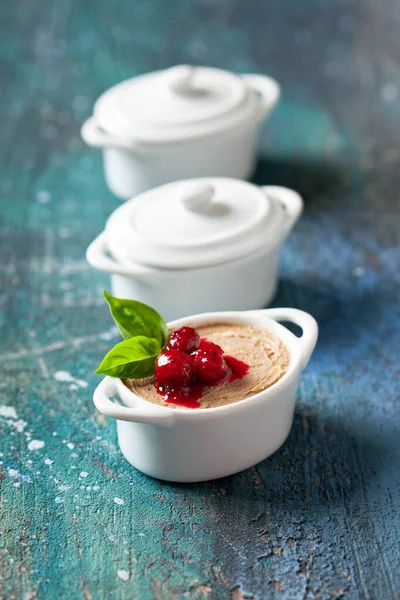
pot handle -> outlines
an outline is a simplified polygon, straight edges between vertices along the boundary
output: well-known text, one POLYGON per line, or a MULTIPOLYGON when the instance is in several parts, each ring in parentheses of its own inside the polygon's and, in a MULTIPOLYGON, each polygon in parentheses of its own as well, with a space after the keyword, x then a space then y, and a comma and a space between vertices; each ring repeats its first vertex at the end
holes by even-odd
POLYGON ((126 407, 115 403, 110 398, 110 396, 119 397, 115 379, 110 377, 106 376, 100 383, 95 390, 93 396, 93 401, 98 411, 104 415, 118 420, 138 423, 142 423, 167 427, 171 427, 175 421, 175 417, 172 411, 166 408, 159 408, 150 404, 148 409, 126 407))
POLYGON ((271 308, 260 311, 253 311, 262 313, 267 317, 279 322, 284 321, 293 323, 299 326, 302 330, 302 336, 298 337, 293 334, 297 344, 299 345, 301 354, 301 366, 302 370, 306 367, 312 354, 316 344, 318 336, 318 325, 315 319, 309 314, 296 308, 271 308))
POLYGON ((262 121, 270 114, 280 98, 280 86, 276 80, 267 76, 258 74, 243 74, 241 77, 247 86, 254 90, 259 96, 259 105, 258 120, 262 121))
POLYGON ((303 211, 304 203, 302 197, 292 189, 281 186, 262 186, 262 190, 267 196, 280 203, 283 207, 286 213, 286 219, 282 234, 282 238, 288 234, 300 217, 303 211))
POLYGON ((136 264, 125 265, 110 258, 107 253, 108 249, 107 235, 104 230, 88 247, 86 253, 86 259, 91 266, 99 270, 112 274, 116 274, 129 277, 136 276, 140 278, 144 278, 152 273, 149 268, 136 264))
POLYGON ((133 140, 125 140, 117 138, 100 128, 96 120, 95 116, 90 116, 83 124, 81 128, 81 137, 87 145, 98 148, 113 147, 131 151, 135 151, 139 150, 138 146, 133 140))

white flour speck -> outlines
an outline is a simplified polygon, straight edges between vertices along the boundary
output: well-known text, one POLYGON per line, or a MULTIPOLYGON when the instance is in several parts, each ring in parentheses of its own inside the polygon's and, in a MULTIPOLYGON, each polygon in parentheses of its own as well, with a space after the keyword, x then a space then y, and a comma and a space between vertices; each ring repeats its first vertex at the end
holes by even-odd
POLYGON ((95 491, 99 491, 100 490, 100 486, 96 485, 94 485, 92 489, 95 491))
POLYGON ((57 432, 53 432, 52 434, 54 437, 58 435, 58 433, 57 432))
POLYGON ((140 533, 138 534, 140 537, 144 537, 146 535, 144 533, 140 533))
POLYGON ((117 571, 117 575, 121 580, 125 581, 129 580, 130 575, 128 574, 130 573, 125 570, 119 570, 117 571))
POLYGON ((70 485, 63 484, 58 487, 58 490, 64 492, 69 490, 73 487, 70 485))
POLYGON ((78 468, 74 465, 71 465, 70 467, 71 469, 75 469, 78 468))
POLYGON ((92 490, 92 486, 87 486, 86 489, 87 491, 91 491, 92 490))
POLYGON ((80 474, 80 478, 81 477, 85 478, 88 477, 88 473, 84 471, 83 470, 80 474))
POLYGON ((117 335, 118 331, 116 327, 112 327, 109 331, 106 331, 100 334, 99 333, 99 338, 105 341, 109 341, 111 340, 117 335))
POLYGON ((69 385, 70 390, 71 390, 75 391, 79 389, 79 386, 77 384, 73 383, 69 385))
POLYGON ((355 267, 352 272, 355 277, 362 277, 365 273, 366 271, 364 267, 358 266, 359 267, 355 267))
POLYGON ((86 381, 78 379, 72 376, 69 372, 65 371, 58 371, 54 374, 54 378, 58 381, 68 383, 74 383, 78 385, 79 387, 84 388, 88 387, 88 383, 86 381))
POLYGON ((51 195, 48 191, 42 190, 38 192, 36 196, 37 201, 41 204, 46 204, 50 202, 51 200, 51 195))
POLYGON ((56 496, 55 501, 57 504, 61 504, 61 503, 65 502, 65 498, 61 497, 57 497, 56 496))
POLYGON ((20 487, 20 482, 15 482, 13 485, 13 487, 20 487))
POLYGON ((74 444, 70 442, 71 443, 67 443, 67 447, 71 450, 74 449, 74 444))
POLYGON ((124 500, 120 499, 122 498, 115 497, 114 500, 115 503, 119 505, 124 505, 124 500))
POLYGON ((4 454, 0 452, 0 457, 3 457, 4 455, 4 454))
POLYGON ((37 450, 43 448, 45 444, 43 441, 37 440, 33 440, 28 443, 28 448, 30 451, 37 450))
POLYGON ((8 469, 8 473, 11 478, 18 478, 27 483, 31 483, 31 478, 29 475, 21 474, 18 470, 14 469, 8 469))
POLYGON ((45 464, 50 466, 52 465, 54 461, 50 459, 46 458, 44 461, 45 464))
POLYGON ((0 408, 0 416, 9 418, 13 419, 17 419, 18 417, 14 407, 5 405, 1 405, 0 408))
POLYGON ((76 453, 71 453, 71 457, 76 458, 78 458, 79 455, 76 453))
MULTIPOLYGON (((15 421, 9 421, 7 422, 15 428, 19 433, 22 433, 27 425, 27 422, 22 419, 19 419, 15 421)), ((27 438, 30 437, 30 434, 26 432, 25 434, 27 438)))

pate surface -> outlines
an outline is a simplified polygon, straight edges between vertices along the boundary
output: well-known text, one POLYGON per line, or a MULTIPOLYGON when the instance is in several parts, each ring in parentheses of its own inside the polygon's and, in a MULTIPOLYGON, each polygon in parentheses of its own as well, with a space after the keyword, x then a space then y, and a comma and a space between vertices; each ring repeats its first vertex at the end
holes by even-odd
MULTIPOLYGON (((232 356, 246 363, 249 367, 248 373, 241 379, 221 385, 205 387, 203 395, 200 401, 201 408, 212 408, 240 401, 268 388, 276 382, 287 372, 290 361, 290 354, 281 340, 266 330, 251 326, 245 326, 226 323, 221 323, 200 326, 196 328, 200 336, 209 340, 221 346, 225 354, 232 356)), ((181 406, 165 402, 162 396, 157 393, 153 384, 153 378, 140 379, 142 380, 125 379, 124 383, 131 391, 150 402, 164 406, 182 408, 181 406)))

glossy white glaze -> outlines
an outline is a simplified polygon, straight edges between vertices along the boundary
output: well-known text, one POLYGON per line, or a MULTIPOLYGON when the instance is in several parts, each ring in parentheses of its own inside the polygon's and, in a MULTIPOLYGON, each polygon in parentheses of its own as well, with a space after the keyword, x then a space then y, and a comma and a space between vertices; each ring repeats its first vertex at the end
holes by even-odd
POLYGON ((252 74, 237 76, 223 70, 182 65, 173 69, 148 74, 128 80, 106 91, 95 104, 94 115, 85 122, 81 131, 82 137, 88 145, 103 149, 106 180, 112 192, 121 198, 126 199, 153 187, 172 181, 194 177, 216 176, 246 178, 251 176, 255 164, 257 134, 262 124, 279 100, 280 88, 277 82, 267 76, 252 74), (199 86, 206 94, 197 94, 199 86))
POLYGON ((204 481, 233 474, 249 467, 268 457, 280 447, 289 433, 293 418, 295 399, 300 374, 307 364, 316 344, 318 333, 317 323, 308 313, 290 308, 276 308, 256 311, 212 313, 185 318, 168 324, 172 329, 187 324, 196 327, 206 323, 228 322, 253 325, 271 332, 280 338, 286 346, 291 356, 289 370, 280 380, 269 388, 247 399, 220 407, 208 409, 174 409, 155 405, 146 401, 133 393, 118 379, 104 378, 94 393, 94 403, 101 413, 117 420, 118 439, 123 454, 134 467, 151 476, 169 481, 184 482, 204 481), (277 321, 292 322, 302 327, 302 337, 298 338, 277 321), (117 402, 111 401, 112 396, 117 402))
POLYGON ((274 204, 280 205, 281 217, 275 221, 275 227, 266 229, 263 244, 257 250, 231 260, 209 265, 205 262, 202 267, 190 268, 154 268, 129 260, 123 260, 123 256, 110 256, 110 245, 106 231, 94 240, 87 250, 87 260, 93 267, 111 274, 112 293, 118 297, 136 299, 152 306, 168 320, 176 319, 185 315, 211 311, 256 309, 266 306, 271 300, 276 290, 280 249, 285 238, 300 216, 303 205, 301 197, 294 191, 281 187, 270 186, 261 188, 274 204))

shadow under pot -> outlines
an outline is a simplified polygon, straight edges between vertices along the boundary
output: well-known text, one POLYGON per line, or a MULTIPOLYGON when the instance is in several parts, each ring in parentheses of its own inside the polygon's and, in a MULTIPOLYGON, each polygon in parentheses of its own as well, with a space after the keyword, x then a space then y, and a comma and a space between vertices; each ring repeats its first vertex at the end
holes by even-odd
POLYGON ((93 115, 83 124, 81 132, 83 140, 89 145, 103 149, 105 174, 108 186, 115 195, 125 199, 159 185, 181 179, 208 176, 219 176, 245 178, 250 177, 255 167, 257 133, 279 99, 280 88, 277 82, 267 76, 255 74, 237 75, 220 69, 182 65, 165 70, 145 74, 122 82, 103 93, 95 103, 93 115))
POLYGON ((113 296, 138 300, 152 306, 169 320, 196 313, 223 310, 245 310, 261 308, 269 304, 276 290, 280 250, 283 242, 302 212, 303 202, 296 192, 287 188, 274 186, 261 187, 239 180, 224 178, 206 178, 171 183, 146 192, 122 205, 109 218, 104 232, 99 235, 87 249, 87 260, 94 268, 110 273, 113 296))

